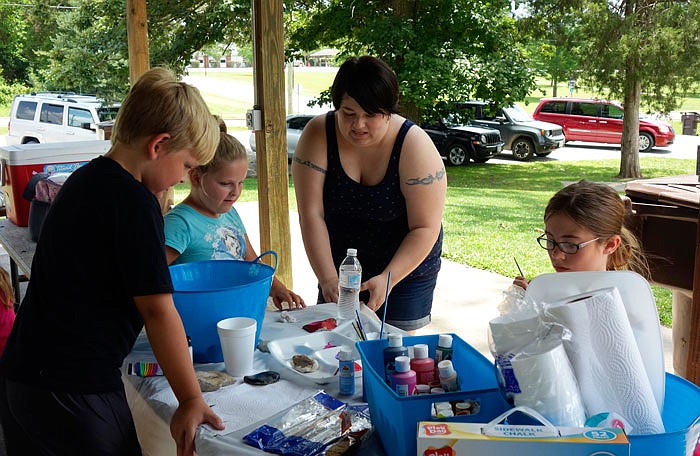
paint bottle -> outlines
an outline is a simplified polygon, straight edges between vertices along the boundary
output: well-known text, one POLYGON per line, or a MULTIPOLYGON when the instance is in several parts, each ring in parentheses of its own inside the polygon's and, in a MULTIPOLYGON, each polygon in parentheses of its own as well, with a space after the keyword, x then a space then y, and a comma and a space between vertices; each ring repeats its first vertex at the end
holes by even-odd
POLYGON ((450 392, 459 391, 459 386, 457 374, 450 360, 445 360, 438 363, 439 377, 441 386, 446 392, 450 392))
POLYGON ((391 383, 391 375, 395 369, 395 358, 398 356, 408 356, 408 348, 402 345, 402 336, 399 334, 388 334, 388 346, 383 350, 385 381, 389 386, 391 383))
POLYGON ((448 334, 439 334, 438 344, 436 348, 435 363, 438 364, 442 361, 452 359, 452 336, 448 334))
POLYGON ((410 367, 410 359, 406 356, 398 356, 395 360, 395 370, 391 376, 391 388, 400 396, 410 396, 414 394, 416 383, 416 374, 410 367))
POLYGON ((415 395, 429 395, 430 393, 430 386, 425 384, 417 384, 416 387, 415 395))
POLYGON ((347 347, 341 347, 339 354, 339 395, 344 396, 351 396, 355 394, 355 386, 354 365, 355 361, 351 349, 347 347))
POLYGON ((435 380, 435 363, 433 359, 428 356, 428 344, 416 344, 414 347, 414 358, 411 359, 410 364, 412 370, 416 372, 417 379, 417 383, 424 384, 432 384, 435 380))

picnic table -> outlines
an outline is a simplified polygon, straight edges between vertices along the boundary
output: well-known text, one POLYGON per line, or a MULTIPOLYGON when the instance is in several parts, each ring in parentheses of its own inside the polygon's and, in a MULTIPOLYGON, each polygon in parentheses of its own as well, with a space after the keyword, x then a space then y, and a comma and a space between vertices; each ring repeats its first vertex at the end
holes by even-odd
POLYGON ((627 183, 625 192, 632 202, 635 231, 641 242, 650 264, 652 282, 671 289, 673 298, 673 339, 674 369, 678 375, 700 385, 700 281, 700 255, 698 251, 698 209, 700 205, 700 181, 698 175, 680 175, 638 180, 627 183))
POLYGON ((21 301, 20 288, 19 284, 21 280, 26 280, 30 277, 32 260, 36 249, 36 242, 32 241, 30 236, 29 229, 25 227, 20 227, 16 225, 7 218, 2 218, 0 221, 0 243, 8 254, 10 265, 10 274, 12 285, 15 291, 15 302, 17 306, 21 301))

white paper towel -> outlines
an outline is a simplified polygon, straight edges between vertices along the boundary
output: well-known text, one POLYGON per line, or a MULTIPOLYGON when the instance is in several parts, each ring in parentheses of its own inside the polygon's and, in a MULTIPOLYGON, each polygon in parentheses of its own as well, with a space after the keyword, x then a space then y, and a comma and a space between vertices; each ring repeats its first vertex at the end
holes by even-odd
POLYGON ((564 346, 574 369, 588 417, 603 412, 615 412, 627 419, 633 427, 634 434, 653 434, 665 432, 657 404, 619 292, 616 288, 604 288, 556 302, 546 304, 544 319, 560 323, 571 331, 571 339, 564 341, 564 346))
MULTIPOLYGON (((225 425, 225 430, 221 431, 211 429, 213 433, 224 435, 258 422, 275 414, 309 397, 318 392, 318 388, 309 386, 301 386, 295 383, 282 379, 275 383, 263 386, 253 386, 242 382, 227 386, 213 392, 203 393, 204 400, 211 406, 213 411, 222 419, 225 425)), ((170 387, 154 394, 150 400, 163 402, 172 408, 176 408, 178 403, 170 387)))
POLYGON ((522 352, 512 358, 511 362, 514 373, 520 387, 521 393, 514 395, 514 402, 516 406, 527 406, 539 412, 556 426, 583 427, 586 419, 584 407, 576 379, 558 333, 549 343, 541 342, 535 345, 542 352, 534 353, 522 352))

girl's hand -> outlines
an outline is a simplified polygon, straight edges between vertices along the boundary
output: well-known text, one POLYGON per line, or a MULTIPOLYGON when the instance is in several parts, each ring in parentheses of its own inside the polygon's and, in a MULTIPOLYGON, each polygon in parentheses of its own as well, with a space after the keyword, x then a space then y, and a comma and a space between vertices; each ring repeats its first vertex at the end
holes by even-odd
POLYGON ((513 284, 522 288, 526 290, 528 286, 528 280, 521 276, 519 276, 514 279, 513 284))
POLYGON ((290 290, 279 281, 277 280, 273 280, 273 284, 271 288, 270 296, 272 297, 275 306, 279 311, 284 309, 283 303, 286 302, 288 306, 288 309, 297 309, 306 307, 304 300, 297 294, 290 290))

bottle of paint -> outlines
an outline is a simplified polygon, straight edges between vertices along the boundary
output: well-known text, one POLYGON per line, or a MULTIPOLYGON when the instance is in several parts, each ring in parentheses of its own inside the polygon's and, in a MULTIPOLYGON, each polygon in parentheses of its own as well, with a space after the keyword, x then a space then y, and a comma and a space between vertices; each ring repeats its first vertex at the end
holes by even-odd
POLYGON ((428 356, 428 344, 416 344, 414 347, 414 358, 411 359, 410 364, 411 369, 416 372, 417 383, 424 384, 432 384, 435 380, 435 363, 433 359, 428 356))
POLYGON ((391 388, 400 396, 410 396, 414 394, 416 383, 416 374, 410 367, 410 359, 406 356, 398 356, 395 360, 395 370, 391 376, 391 388))
POLYGON ((355 394, 354 358, 351 349, 347 347, 341 347, 339 354, 339 395, 344 396, 351 396, 355 394))
POLYGON ((439 377, 441 387, 447 392, 459 391, 459 386, 457 374, 450 360, 445 360, 438 363, 439 377))
POLYGON ((385 348, 383 353, 384 363, 385 381, 389 386, 391 383, 391 375, 395 370, 395 358, 398 356, 408 356, 408 348, 402 345, 402 336, 399 334, 388 334, 388 347, 385 348))
POLYGON ((439 334, 438 344, 436 348, 435 363, 438 364, 442 361, 452 359, 452 336, 448 334, 439 334))

